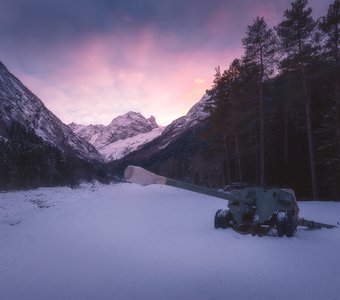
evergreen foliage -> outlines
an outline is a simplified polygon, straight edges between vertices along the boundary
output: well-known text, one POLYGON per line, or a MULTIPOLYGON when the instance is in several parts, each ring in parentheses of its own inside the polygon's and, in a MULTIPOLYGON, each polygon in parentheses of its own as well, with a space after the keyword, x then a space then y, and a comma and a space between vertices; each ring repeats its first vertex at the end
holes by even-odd
POLYGON ((224 165, 232 165, 232 161, 238 161, 241 169, 237 172, 230 172, 225 168, 225 176, 231 176, 230 182, 238 181, 241 173, 244 181, 260 185, 264 184, 262 171, 266 174, 266 184, 292 187, 300 197, 329 198, 340 198, 339 113, 339 0, 330 5, 327 15, 319 23, 312 18, 312 9, 306 0, 297 0, 291 3, 291 7, 284 12, 283 19, 275 28, 278 38, 273 30, 268 27, 263 18, 257 17, 247 29, 246 36, 242 40, 245 52, 241 60, 236 59, 237 65, 237 72, 230 67, 215 79, 210 93, 214 107, 210 121, 212 125, 209 134, 219 133, 219 149, 224 149, 227 140, 228 149, 232 149, 237 137, 238 155, 233 151, 225 151, 224 165))
POLYGON ((246 69, 253 70, 254 79, 257 83, 258 86, 257 91, 258 95, 259 133, 259 160, 260 186, 264 187, 265 181, 265 152, 264 117, 264 96, 263 89, 264 80, 274 73, 277 54, 277 44, 276 37, 272 29, 269 28, 263 18, 258 17, 247 29, 246 36, 242 41, 245 51, 243 59, 243 63, 246 69))
POLYGON ((27 131, 26 127, 17 122, 13 121, 8 128, 2 128, 3 133, 7 138, 0 139, 0 188, 3 189, 29 188, 43 186, 69 185, 74 186, 83 181, 89 181, 95 179, 104 182, 108 182, 108 173, 105 166, 97 162, 86 161, 71 153, 64 153, 57 148, 48 143, 36 135, 34 131, 27 131))
POLYGON ((330 5, 328 10, 327 15, 321 18, 320 27, 324 34, 324 52, 329 58, 339 64, 340 54, 340 48, 339 50, 340 44, 340 0, 335 0, 333 4, 330 5))

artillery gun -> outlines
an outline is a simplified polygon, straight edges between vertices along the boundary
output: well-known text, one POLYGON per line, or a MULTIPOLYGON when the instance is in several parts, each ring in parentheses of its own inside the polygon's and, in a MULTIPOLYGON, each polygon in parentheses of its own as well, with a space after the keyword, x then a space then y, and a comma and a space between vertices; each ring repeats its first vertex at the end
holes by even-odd
POLYGON ((143 186, 153 184, 160 184, 167 185, 228 200, 227 209, 221 209, 217 210, 214 220, 214 227, 224 229, 229 227, 241 233, 250 233, 254 235, 264 235, 274 231, 280 237, 285 235, 289 237, 293 236, 298 226, 304 226, 311 229, 328 228, 332 228, 337 226, 310 221, 299 217, 299 207, 293 190, 276 188, 266 189, 259 187, 250 187, 229 192, 222 192, 205 188, 199 186, 157 175, 140 167, 129 165, 124 172, 124 177, 127 182, 136 183, 143 186))

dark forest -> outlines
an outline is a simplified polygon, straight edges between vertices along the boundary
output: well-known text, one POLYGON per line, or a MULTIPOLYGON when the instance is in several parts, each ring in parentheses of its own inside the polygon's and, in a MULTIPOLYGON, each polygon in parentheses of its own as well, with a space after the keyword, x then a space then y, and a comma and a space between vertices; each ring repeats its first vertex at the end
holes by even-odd
POLYGON ((269 27, 263 18, 257 17, 252 24, 247 27, 247 31, 242 41, 244 52, 241 58, 235 58, 226 71, 217 66, 212 88, 207 92, 212 96, 210 108, 212 114, 209 129, 205 134, 215 141, 215 146, 225 153, 224 171, 227 185, 236 181, 241 183, 250 182, 263 186, 270 185, 293 186, 303 196, 316 198, 340 198, 340 111, 339 84, 340 72, 339 45, 340 1, 335 1, 330 5, 326 16, 314 20, 307 0, 296 0, 283 14, 282 21, 273 28, 269 27))

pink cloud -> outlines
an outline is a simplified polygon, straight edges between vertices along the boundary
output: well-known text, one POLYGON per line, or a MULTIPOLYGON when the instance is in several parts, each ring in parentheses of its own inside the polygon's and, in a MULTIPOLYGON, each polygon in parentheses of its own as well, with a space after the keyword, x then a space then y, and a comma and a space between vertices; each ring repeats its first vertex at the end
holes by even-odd
MULTIPOLYGON (((20 25, 11 37, 2 44, 1 50, 21 72, 15 72, 45 103, 54 112, 66 123, 73 121, 80 123, 109 123, 113 118, 130 110, 135 110, 147 116, 153 114, 161 124, 166 124, 186 113, 194 103, 198 101, 211 85, 216 66, 220 65, 222 69, 226 69, 233 59, 242 55, 241 39, 244 37, 246 28, 258 16, 264 16, 270 26, 275 25, 281 18, 284 10, 289 8, 289 0, 263 0, 259 1, 216 1, 214 5, 202 2, 189 4, 190 10, 173 15, 176 11, 171 3, 155 6, 155 12, 160 12, 163 18, 148 11, 143 15, 135 10, 123 9, 124 14, 108 12, 99 23, 95 11, 81 16, 95 16, 89 20, 78 20, 78 28, 58 26, 60 22, 42 25, 34 22, 38 30, 31 35, 26 35, 26 28, 19 27, 26 23, 14 22, 17 10, 13 10, 14 16, 6 13, 4 25, 20 25)), ((325 13, 328 5, 323 0, 309 0, 312 6, 325 13)), ((17 21, 26 19, 20 15, 17 21)), ((8 59, 2 54, 3 60, 8 59)))
POLYGON ((52 68, 53 72, 44 78, 24 76, 25 83, 34 91, 38 91, 39 95, 49 108, 66 123, 74 121, 80 123, 99 123, 108 124, 113 118, 130 110, 134 110, 140 112, 146 116, 155 115, 159 123, 165 125, 186 113, 203 95, 206 89, 210 88, 215 66, 219 65, 223 61, 227 62, 234 57, 225 52, 211 54, 210 50, 202 48, 184 52, 171 52, 174 44, 178 42, 175 35, 160 35, 150 27, 146 27, 128 38, 118 32, 108 35, 98 35, 72 48, 65 49, 64 60, 66 64, 55 62, 52 68))

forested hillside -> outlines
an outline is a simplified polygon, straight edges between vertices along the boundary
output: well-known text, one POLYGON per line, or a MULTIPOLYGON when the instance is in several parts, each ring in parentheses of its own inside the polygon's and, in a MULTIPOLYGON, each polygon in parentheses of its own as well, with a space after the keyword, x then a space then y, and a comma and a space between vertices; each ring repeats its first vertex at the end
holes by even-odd
POLYGON ((0 137, 0 188, 5 189, 28 188, 43 186, 67 185, 71 186, 76 185, 80 182, 96 179, 102 182, 108 182, 108 177, 106 167, 103 163, 85 160, 78 156, 75 151, 63 152, 57 147, 37 136, 33 130, 29 130, 19 122, 13 121, 8 128, 1 128, 1 134, 5 135, 7 138, 0 137))
POLYGON ((228 69, 223 71, 217 66, 213 86, 208 92, 212 97, 212 113, 210 131, 206 133, 215 139, 216 145, 225 155, 224 171, 227 182, 250 182, 262 185, 280 185, 294 187, 303 197, 340 198, 340 107, 339 90, 340 68, 339 46, 340 36, 340 1, 336 0, 330 5, 326 16, 314 21, 311 9, 307 0, 295 0, 284 13, 281 22, 273 28, 269 27, 263 18, 257 17, 252 24, 248 26, 245 36, 242 40, 244 54, 232 62, 228 69))
POLYGON ((103 159, 93 146, 74 134, 70 128, 64 124, 51 112, 45 107, 42 101, 27 88, 0 62, 0 190, 6 189, 29 188, 43 186, 68 185, 72 186, 85 180, 96 179, 103 182, 109 182, 109 176, 103 159))

